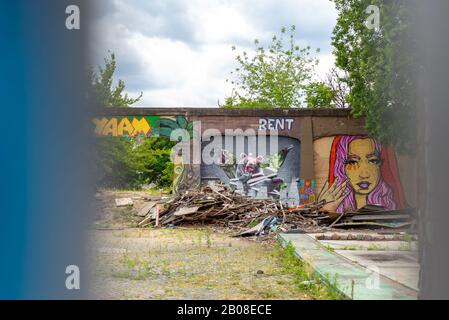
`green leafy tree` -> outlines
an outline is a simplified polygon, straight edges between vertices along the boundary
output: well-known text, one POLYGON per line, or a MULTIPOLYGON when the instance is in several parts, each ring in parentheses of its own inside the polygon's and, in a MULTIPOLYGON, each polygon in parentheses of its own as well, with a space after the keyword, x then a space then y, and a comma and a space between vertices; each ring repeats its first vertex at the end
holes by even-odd
POLYGON ((366 120, 366 127, 370 134, 379 138, 384 144, 396 146, 398 151, 413 151, 415 144, 415 138, 416 104, 418 100, 416 94, 416 83, 418 66, 413 55, 413 40, 410 36, 410 13, 407 9, 407 0, 334 0, 338 14, 337 23, 333 33, 333 43, 337 66, 347 73, 346 82, 349 88, 348 102, 351 106, 355 116, 364 116, 366 120), (379 9, 379 25, 373 29, 366 23, 374 12, 368 10, 373 5, 379 9))
MULTIPOLYGON (((97 183, 98 187, 126 189, 139 189, 144 185, 153 183, 162 188, 167 188, 171 185, 173 177, 173 165, 170 159, 170 152, 175 143, 164 136, 158 137, 138 137, 98 137, 96 150, 98 175, 97 183)), ((105 67, 98 67, 98 74, 91 71, 90 81, 91 85, 91 97, 95 97, 95 103, 102 107, 128 107, 140 100, 143 94, 136 98, 130 98, 125 92, 125 81, 119 80, 117 86, 113 86, 116 63, 115 55, 111 53, 110 58, 105 60, 105 67)), ((167 121, 153 131, 161 130, 160 135, 168 135, 164 125, 168 125, 180 127, 189 127, 187 123, 182 122, 183 119, 178 119, 178 122, 171 123, 167 121)))
POLYGON ((124 92, 125 88, 125 84, 123 80, 119 79, 117 85, 114 87, 114 79, 113 77, 116 70, 116 59, 114 53, 110 53, 110 57, 104 59, 104 67, 98 65, 98 74, 92 68, 89 73, 91 85, 92 84, 91 96, 94 100, 95 104, 101 107, 128 107, 139 101, 143 97, 143 92, 136 98, 131 98, 124 92))
POLYGON ((96 146, 97 182, 98 187, 108 188, 131 189, 135 188, 138 176, 133 164, 132 159, 133 141, 124 138, 110 137, 98 137, 96 146))
POLYGON ((334 99, 336 97, 336 93, 326 84, 322 82, 313 82, 305 87, 306 95, 306 102, 308 108, 332 108, 334 99))
POLYGON ((326 75, 325 81, 324 82, 329 88, 333 93, 332 103, 332 107, 342 109, 350 107, 348 100, 349 95, 350 91, 347 82, 347 75, 336 67, 332 67, 326 75))
MULTIPOLYGON (((313 72, 314 66, 318 63, 317 59, 311 57, 310 52, 310 47, 301 48, 295 41, 295 28, 293 25, 288 32, 286 28, 282 28, 280 36, 273 36, 272 41, 266 48, 260 44, 259 40, 255 39, 255 53, 249 54, 245 51, 241 54, 237 55, 236 59, 239 65, 231 74, 232 79, 227 79, 234 87, 232 95, 225 99, 225 103, 222 107, 240 108, 249 107, 274 108, 284 108, 299 107, 303 104, 304 96, 304 87, 310 80, 313 72), (285 36, 289 36, 286 42, 285 36)), ((237 50, 234 45, 233 50, 237 50)))
POLYGON ((141 144, 135 147, 131 154, 131 159, 132 167, 136 175, 134 182, 135 185, 140 186, 147 184, 153 183, 162 188, 169 188, 172 183, 174 166, 170 159, 171 148, 176 144, 165 137, 151 137, 145 139, 141 144))
POLYGON ((175 143, 164 137, 150 137, 146 138, 141 141, 128 137, 99 137, 97 143, 97 155, 98 175, 97 186, 105 188, 128 189, 139 189, 144 185, 154 184, 159 187, 166 189, 171 186, 173 179, 173 164, 170 159, 170 152, 175 143))

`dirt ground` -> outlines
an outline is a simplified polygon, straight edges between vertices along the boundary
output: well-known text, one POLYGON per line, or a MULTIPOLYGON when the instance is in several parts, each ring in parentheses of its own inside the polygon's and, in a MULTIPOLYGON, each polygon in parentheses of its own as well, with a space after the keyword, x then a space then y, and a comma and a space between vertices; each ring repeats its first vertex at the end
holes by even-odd
POLYGON ((305 293, 301 292, 292 280, 291 276, 282 271, 280 258, 276 255, 272 244, 265 244, 215 233, 208 229, 125 229, 123 230, 96 230, 92 232, 92 264, 93 277, 91 289, 92 298, 99 299, 300 299, 309 298, 305 293))
POLYGON ((136 215, 136 214, 148 201, 153 200, 157 201, 163 198, 169 198, 169 195, 161 195, 163 194, 156 195, 141 191, 123 191, 101 190, 95 196, 95 201, 93 205, 95 215, 93 218, 93 225, 95 229, 115 229, 132 228, 137 227, 138 223, 144 218, 136 215), (133 207, 117 207, 115 203, 115 199, 119 199, 122 198, 130 198, 133 202, 133 207))
POLYGON ((171 229, 137 228, 138 223, 144 218, 135 215, 149 198, 156 197, 143 192, 101 191, 96 194, 96 214, 90 236, 91 272, 91 298, 98 299, 309 299, 307 293, 295 284, 291 275, 284 272, 281 255, 275 248, 276 240, 260 242, 234 237, 219 230, 208 228, 179 228, 171 229), (116 208, 115 198, 131 197, 134 203, 132 207, 116 208))

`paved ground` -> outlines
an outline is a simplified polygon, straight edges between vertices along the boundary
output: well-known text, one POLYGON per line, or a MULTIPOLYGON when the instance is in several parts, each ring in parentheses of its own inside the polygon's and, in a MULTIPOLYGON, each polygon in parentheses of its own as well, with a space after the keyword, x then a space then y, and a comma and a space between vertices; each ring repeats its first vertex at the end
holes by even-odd
MULTIPOLYGON (((405 236, 409 240, 395 241, 390 240, 386 241, 334 240, 319 240, 319 242, 336 253, 353 262, 363 267, 371 269, 373 268, 386 277, 416 291, 418 290, 419 271, 418 256, 418 242, 414 240, 409 236, 405 236)), ((370 234, 374 237, 384 236, 372 231, 358 232, 365 234, 370 234)), ((311 237, 317 238, 318 234, 310 234, 311 237)), ((341 235, 346 233, 333 232, 333 234, 341 235)), ((357 234, 357 232, 350 232, 353 234, 357 234)), ((392 237, 390 234, 385 237, 392 237)))
POLYGON ((387 251, 345 250, 335 250, 336 253, 354 262, 361 266, 374 270, 384 276, 414 290, 418 291, 419 270, 418 257, 417 252, 399 251, 387 251))
POLYGON ((291 275, 285 274, 282 270, 279 256, 274 253, 273 244, 263 244, 212 232, 208 230, 159 229, 159 230, 126 229, 118 231, 97 230, 92 232, 92 259, 93 263, 92 298, 105 299, 305 299, 310 298, 295 285, 291 275))
MULTIPOLYGON (((415 241, 378 241, 316 240, 317 235, 311 234, 281 234, 281 238, 285 242, 291 241, 295 248, 297 254, 303 259, 313 266, 316 272, 331 279, 337 279, 336 286, 349 297, 356 299, 417 299, 419 268, 416 249, 417 245, 415 241)), ((375 233, 367 232, 374 235, 375 233)))

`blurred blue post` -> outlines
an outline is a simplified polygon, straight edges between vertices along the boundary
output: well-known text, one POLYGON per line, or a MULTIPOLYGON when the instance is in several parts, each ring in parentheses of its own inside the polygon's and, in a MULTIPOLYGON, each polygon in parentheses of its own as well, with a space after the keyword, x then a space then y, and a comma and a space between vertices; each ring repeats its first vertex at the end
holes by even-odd
POLYGON ((45 0, 0 1, 2 40, 0 64, 1 75, 0 82, 3 134, 0 144, 0 158, 2 173, 0 212, 0 299, 77 299, 87 296, 86 244, 89 215, 89 198, 92 193, 90 162, 89 116, 86 101, 87 39, 87 19, 81 20, 81 30, 67 30, 66 23, 66 6, 74 4, 80 7, 81 15, 88 10, 85 1, 45 0), (65 285, 66 269, 68 265, 76 265, 80 268, 81 280, 80 290, 68 290, 65 285))

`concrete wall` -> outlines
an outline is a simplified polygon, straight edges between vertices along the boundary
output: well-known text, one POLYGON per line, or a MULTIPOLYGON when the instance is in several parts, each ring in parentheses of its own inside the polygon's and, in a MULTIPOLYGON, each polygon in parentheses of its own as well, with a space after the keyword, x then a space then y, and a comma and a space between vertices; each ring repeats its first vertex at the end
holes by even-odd
MULTIPOLYGON (((362 118, 356 119, 350 116, 349 110, 324 109, 320 110, 296 109, 277 110, 261 109, 224 109, 182 108, 127 108, 125 109, 104 109, 96 113, 96 119, 107 119, 113 117, 127 117, 158 116, 162 118, 167 117, 181 116, 190 122, 199 121, 201 125, 201 133, 205 134, 211 129, 215 129, 215 134, 218 132, 225 135, 227 129, 241 129, 245 131, 252 128, 257 136, 262 126, 267 129, 277 127, 279 136, 292 138, 299 141, 300 149, 297 153, 299 157, 299 173, 300 179, 316 181, 317 194, 327 179, 330 171, 329 164, 330 156, 328 151, 333 140, 337 136, 363 136, 368 135, 364 128, 364 122, 362 118)), ((415 205, 416 194, 417 190, 416 181, 415 160, 407 157, 397 157, 398 175, 403 187, 407 204, 415 205)), ((194 166, 192 170, 200 176, 200 168, 194 166)))

